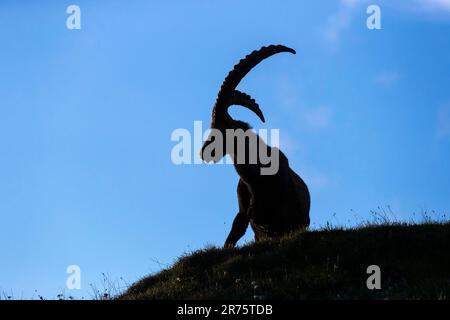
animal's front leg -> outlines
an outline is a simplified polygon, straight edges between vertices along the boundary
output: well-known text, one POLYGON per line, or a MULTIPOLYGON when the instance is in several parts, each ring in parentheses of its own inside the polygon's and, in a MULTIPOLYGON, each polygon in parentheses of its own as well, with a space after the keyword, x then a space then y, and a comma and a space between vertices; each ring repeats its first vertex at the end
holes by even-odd
POLYGON ((236 216, 233 222, 232 228, 225 242, 224 247, 229 248, 233 248, 241 237, 245 234, 247 228, 249 223, 249 217, 246 212, 244 212, 240 211, 236 216))

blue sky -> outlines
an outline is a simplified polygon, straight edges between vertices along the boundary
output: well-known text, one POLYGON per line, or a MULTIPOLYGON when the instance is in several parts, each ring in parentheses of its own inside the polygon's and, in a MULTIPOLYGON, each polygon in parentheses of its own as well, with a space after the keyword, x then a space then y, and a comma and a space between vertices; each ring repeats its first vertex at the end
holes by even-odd
MULTIPOLYGON (((236 189, 238 178, 231 165, 173 165, 170 156, 175 143, 169 139, 176 128, 193 129, 194 120, 204 121, 206 130, 216 94, 225 75, 240 58, 263 45, 281 43, 296 49, 297 55, 279 55, 264 62, 250 73, 239 87, 257 99, 267 119, 263 125, 254 114, 237 108, 230 110, 233 116, 251 123, 256 128, 280 128, 281 146, 292 166, 308 183, 312 196, 311 225, 316 228, 328 222, 349 225, 371 218, 370 210, 390 206, 397 218, 408 220, 424 210, 449 215, 450 167, 450 0, 378 1, 349 0, 302 4, 297 1, 197 1, 5 1, 0 3, 0 151, 0 290, 12 292, 15 297, 30 298, 35 290, 47 297, 53 297, 65 287, 67 265, 77 264, 81 269, 82 289, 65 292, 80 297, 89 297, 89 283, 99 283, 102 273, 131 282, 161 268, 157 261, 171 264, 181 253, 201 248, 208 244, 222 245, 237 210, 236 189), (369 4, 379 4, 382 14, 382 30, 368 30, 366 9, 369 4), (66 7, 75 3, 81 7, 81 30, 66 29, 66 7)), ((241 243, 253 239, 250 228, 241 243)))

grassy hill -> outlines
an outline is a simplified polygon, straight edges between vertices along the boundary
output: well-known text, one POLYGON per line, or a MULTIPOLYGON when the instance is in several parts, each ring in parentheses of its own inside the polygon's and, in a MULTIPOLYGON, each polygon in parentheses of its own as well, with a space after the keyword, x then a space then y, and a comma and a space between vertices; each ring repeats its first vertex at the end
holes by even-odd
POLYGON ((141 280, 134 284, 119 299, 126 299, 450 299, 450 224, 430 224, 416 225, 388 225, 370 226, 348 230, 334 229, 293 234, 282 239, 250 244, 236 249, 207 248, 182 257, 171 267, 141 280), (369 276, 366 272, 368 265, 378 265, 381 269, 381 290, 367 290, 366 281, 369 276))

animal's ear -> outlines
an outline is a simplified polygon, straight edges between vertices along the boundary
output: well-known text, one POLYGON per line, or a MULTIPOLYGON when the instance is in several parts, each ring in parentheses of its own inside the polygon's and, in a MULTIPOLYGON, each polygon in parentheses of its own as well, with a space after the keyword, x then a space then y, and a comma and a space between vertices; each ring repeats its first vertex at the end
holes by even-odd
POLYGON ((234 90, 233 94, 231 98, 230 105, 240 105, 252 111, 260 118, 262 122, 266 122, 263 114, 258 104, 251 96, 247 94, 237 90, 234 90))

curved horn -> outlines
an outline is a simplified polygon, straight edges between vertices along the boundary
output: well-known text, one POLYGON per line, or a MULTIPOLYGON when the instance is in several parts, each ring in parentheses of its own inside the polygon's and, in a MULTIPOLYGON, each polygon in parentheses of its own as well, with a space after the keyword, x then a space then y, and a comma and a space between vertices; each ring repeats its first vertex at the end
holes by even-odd
POLYGON ((226 110, 229 105, 229 100, 236 87, 249 71, 262 61, 267 58, 275 54, 282 52, 288 52, 295 54, 295 50, 282 45, 271 45, 254 51, 239 62, 228 74, 223 82, 218 94, 214 108, 213 107, 212 121, 214 124, 216 116, 224 118, 229 117, 226 112, 226 110))
POLYGON ((258 104, 251 96, 247 94, 237 90, 234 90, 233 94, 232 95, 230 103, 226 108, 227 109, 232 105, 240 105, 252 111, 260 118, 262 122, 266 122, 263 114, 258 104))

